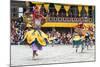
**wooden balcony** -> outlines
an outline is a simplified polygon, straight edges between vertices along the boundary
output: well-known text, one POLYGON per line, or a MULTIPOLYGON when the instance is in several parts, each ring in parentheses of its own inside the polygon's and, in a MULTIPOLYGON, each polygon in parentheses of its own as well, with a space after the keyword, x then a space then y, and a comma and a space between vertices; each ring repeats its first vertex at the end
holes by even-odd
POLYGON ((68 22, 77 23, 81 22, 88 23, 93 23, 93 18, 75 18, 63 17, 47 17, 47 22, 66 22, 70 23, 68 22))

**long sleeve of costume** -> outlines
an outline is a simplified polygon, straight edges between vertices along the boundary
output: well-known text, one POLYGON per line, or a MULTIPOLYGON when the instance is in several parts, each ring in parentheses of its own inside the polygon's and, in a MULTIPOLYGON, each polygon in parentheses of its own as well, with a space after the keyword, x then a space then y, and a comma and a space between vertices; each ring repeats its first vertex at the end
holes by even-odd
POLYGON ((28 18, 25 14, 23 17, 23 21, 25 22, 26 27, 32 27, 32 22, 33 20, 31 15, 28 16, 28 18))

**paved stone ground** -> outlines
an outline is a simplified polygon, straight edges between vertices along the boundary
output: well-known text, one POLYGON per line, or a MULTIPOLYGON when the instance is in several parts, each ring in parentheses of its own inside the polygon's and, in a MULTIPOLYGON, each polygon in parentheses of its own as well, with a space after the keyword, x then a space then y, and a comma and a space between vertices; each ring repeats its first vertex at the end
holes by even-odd
POLYGON ((75 48, 72 48, 72 46, 60 45, 56 46, 58 45, 56 45, 52 47, 51 45, 44 47, 42 51, 38 51, 39 56, 38 56, 34 59, 32 59, 32 50, 29 46, 25 45, 27 46, 23 45, 12 45, 11 48, 11 66, 22 65, 35 65, 42 64, 61 63, 77 62, 84 61, 94 61, 95 59, 95 49, 94 45, 91 49, 90 47, 89 50, 85 49, 83 53, 79 52, 81 51, 79 47, 79 49, 78 53, 75 52, 75 48))

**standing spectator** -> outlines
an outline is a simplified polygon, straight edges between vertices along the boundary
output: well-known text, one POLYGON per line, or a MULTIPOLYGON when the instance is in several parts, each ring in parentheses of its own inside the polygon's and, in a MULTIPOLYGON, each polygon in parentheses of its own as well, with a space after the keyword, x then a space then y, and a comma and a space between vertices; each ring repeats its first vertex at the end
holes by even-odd
POLYGON ((70 42, 71 36, 70 32, 68 32, 67 37, 67 44, 72 44, 70 42))

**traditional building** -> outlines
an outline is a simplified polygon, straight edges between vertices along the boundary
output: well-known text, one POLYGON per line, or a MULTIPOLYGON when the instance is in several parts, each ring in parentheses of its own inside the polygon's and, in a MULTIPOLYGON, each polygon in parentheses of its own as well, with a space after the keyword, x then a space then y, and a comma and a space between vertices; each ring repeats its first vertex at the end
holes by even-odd
POLYGON ((33 6, 38 5, 40 7, 41 11, 42 14, 47 18, 46 23, 43 24, 42 27, 43 30, 52 30, 52 28, 56 28, 54 29, 59 30, 61 29, 61 32, 63 28, 63 31, 68 31, 73 32, 73 27, 75 26, 80 22, 82 22, 88 26, 89 25, 93 25, 95 22, 95 6, 87 5, 75 5, 65 4, 61 5, 63 4, 46 3, 33 2, 17 1, 12 1, 11 6, 11 19, 16 19, 22 16, 23 16, 23 14, 26 9, 29 9, 30 11, 31 12, 33 8, 33 6))

